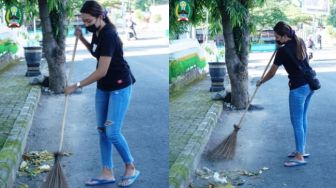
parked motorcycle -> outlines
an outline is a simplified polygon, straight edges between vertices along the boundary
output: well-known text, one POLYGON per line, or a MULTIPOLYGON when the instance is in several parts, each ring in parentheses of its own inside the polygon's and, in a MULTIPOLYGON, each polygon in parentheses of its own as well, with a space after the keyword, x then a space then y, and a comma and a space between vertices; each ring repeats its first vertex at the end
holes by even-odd
POLYGON ((311 48, 307 48, 307 54, 310 61, 314 56, 313 55, 313 49, 311 48))
POLYGON ((309 36, 308 40, 306 41, 307 53, 309 60, 313 58, 313 49, 315 48, 315 44, 312 38, 312 36, 309 36))

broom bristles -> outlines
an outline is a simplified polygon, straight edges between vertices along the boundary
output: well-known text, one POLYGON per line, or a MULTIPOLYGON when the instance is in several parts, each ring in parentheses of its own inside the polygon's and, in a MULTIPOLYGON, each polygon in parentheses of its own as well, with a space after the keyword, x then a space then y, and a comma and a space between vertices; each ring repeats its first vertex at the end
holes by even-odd
POLYGON ((41 188, 68 188, 68 186, 64 175, 62 169, 60 162, 62 153, 57 152, 57 153, 54 154, 55 158, 55 162, 54 165, 48 175, 46 181, 42 184, 41 188))
POLYGON ((234 125, 234 129, 232 133, 225 139, 215 148, 209 153, 209 158, 215 160, 224 159, 228 160, 233 159, 234 155, 235 155, 235 151, 237 139, 237 134, 240 126, 234 125))

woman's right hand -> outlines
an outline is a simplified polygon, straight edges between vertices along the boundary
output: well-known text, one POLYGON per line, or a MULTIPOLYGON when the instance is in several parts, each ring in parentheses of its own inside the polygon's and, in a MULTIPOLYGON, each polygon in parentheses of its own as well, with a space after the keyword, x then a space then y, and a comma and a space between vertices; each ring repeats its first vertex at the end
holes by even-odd
POLYGON ((64 91, 65 95, 68 95, 74 92, 77 88, 78 87, 74 84, 66 87, 65 87, 64 91))
POLYGON ((83 35, 81 27, 77 26, 75 30, 75 36, 79 38, 81 38, 83 35))

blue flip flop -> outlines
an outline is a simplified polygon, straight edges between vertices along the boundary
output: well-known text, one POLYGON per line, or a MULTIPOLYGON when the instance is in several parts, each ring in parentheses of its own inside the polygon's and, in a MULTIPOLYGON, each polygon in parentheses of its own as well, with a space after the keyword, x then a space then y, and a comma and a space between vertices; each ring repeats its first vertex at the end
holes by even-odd
MULTIPOLYGON (((288 157, 291 158, 295 157, 295 153, 297 152, 292 152, 288 154, 288 157)), ((307 153, 303 154, 304 159, 305 158, 307 158, 311 155, 307 153)))
POLYGON ((134 174, 133 176, 122 176, 122 180, 121 183, 120 181, 118 185, 121 187, 127 187, 132 185, 138 177, 140 175, 140 171, 136 170, 135 169, 134 174), (125 185, 120 184, 125 180, 128 180, 128 183, 125 185))
POLYGON ((291 160, 285 162, 284 165, 286 167, 292 167, 306 165, 307 163, 307 161, 300 161, 295 159, 291 159, 291 160))
POLYGON ((85 185, 88 186, 93 186, 102 185, 115 183, 115 180, 111 180, 101 179, 93 178, 88 181, 92 183, 90 183, 86 182, 85 185))

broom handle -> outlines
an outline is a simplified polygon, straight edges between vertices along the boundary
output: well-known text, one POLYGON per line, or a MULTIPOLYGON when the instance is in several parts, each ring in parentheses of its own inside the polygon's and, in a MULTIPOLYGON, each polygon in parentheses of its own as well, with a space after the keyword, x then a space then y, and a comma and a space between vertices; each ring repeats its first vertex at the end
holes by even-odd
MULTIPOLYGON (((250 107, 251 103, 255 96, 260 86, 261 85, 257 86, 251 98, 248 102, 248 104, 244 111, 244 112, 237 126, 239 127, 237 128, 241 128, 241 126, 240 126, 247 112, 249 107, 250 107)), ((277 50, 275 50, 268 63, 261 77, 261 80, 265 75, 266 71, 267 71, 270 64, 275 55, 277 50)))
MULTIPOLYGON (((60 145, 59 146, 58 152, 61 152, 63 144, 64 131, 66 118, 68 106, 68 96, 66 93, 65 97, 64 110, 62 122, 61 131, 60 145)), ((75 44, 72 56, 72 59, 70 69, 68 76, 66 76, 66 86, 68 85, 68 81, 71 75, 72 75, 74 64, 75 55, 77 47, 78 41, 78 37, 76 36, 75 44)))

